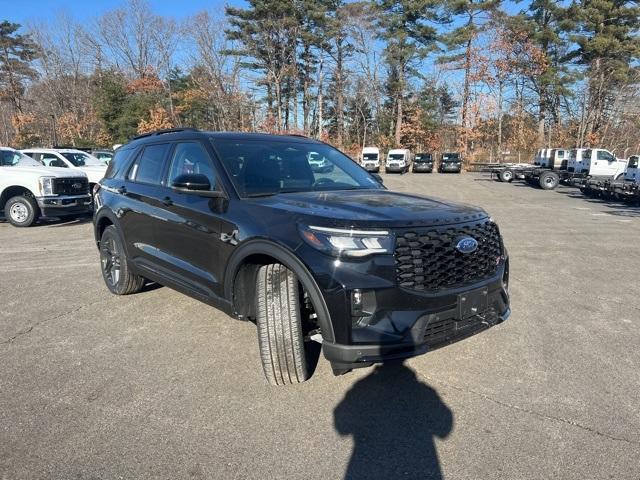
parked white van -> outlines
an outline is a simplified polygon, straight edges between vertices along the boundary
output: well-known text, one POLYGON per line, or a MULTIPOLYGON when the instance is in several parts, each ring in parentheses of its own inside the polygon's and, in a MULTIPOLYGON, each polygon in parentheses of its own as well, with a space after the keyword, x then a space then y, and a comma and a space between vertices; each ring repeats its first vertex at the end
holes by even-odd
POLYGON ((409 171, 411 163, 411 152, 407 149, 393 149, 388 151, 385 167, 385 172, 397 172, 404 173, 409 171))
POLYGON ((364 147, 362 151, 362 155, 361 162, 362 166, 368 171, 379 172, 380 166, 380 153, 379 148, 375 147, 364 147))

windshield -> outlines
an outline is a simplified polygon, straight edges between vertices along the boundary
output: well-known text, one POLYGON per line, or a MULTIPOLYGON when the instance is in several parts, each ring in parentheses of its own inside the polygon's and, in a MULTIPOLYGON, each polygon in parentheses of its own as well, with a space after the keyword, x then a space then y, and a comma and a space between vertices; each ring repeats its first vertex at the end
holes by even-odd
POLYGON ((10 150, 0 150, 0 166, 43 166, 41 163, 22 153, 18 151, 10 150))
POLYGON ((92 156, 86 153, 82 152, 60 152, 64 157, 76 167, 87 166, 104 166, 104 163, 92 156))
POLYGON ((267 196, 281 193, 367 189, 379 189, 383 188, 378 181, 345 155, 330 146, 308 143, 281 141, 213 139, 212 142, 234 185, 240 196, 245 197, 267 196), (309 162, 310 158, 320 159, 327 164, 328 168, 312 168, 309 162))
POLYGON ((455 153, 445 153, 444 155, 443 153, 442 160, 445 161, 459 161, 459 154, 455 153))
POLYGON ((416 154, 415 159, 417 161, 431 161, 431 154, 416 154))
POLYGON ((378 154, 376 153, 367 153, 363 154, 363 159, 366 160, 377 160, 378 158, 378 154))
POLYGON ((404 154, 389 154, 389 159, 394 160, 403 160, 404 158, 404 154))
POLYGON ((640 156, 631 156, 630 158, 629 156, 628 167, 629 168, 637 168, 639 162, 640 156))

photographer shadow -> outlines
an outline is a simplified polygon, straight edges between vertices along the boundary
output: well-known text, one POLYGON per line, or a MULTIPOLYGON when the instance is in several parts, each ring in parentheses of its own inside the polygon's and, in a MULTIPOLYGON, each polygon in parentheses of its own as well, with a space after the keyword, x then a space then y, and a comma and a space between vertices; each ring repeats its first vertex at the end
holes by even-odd
POLYGON ((345 480, 402 478, 407 479, 443 479, 435 444, 435 437, 446 438, 453 429, 453 415, 434 389, 419 381, 414 371, 401 363, 379 365, 370 375, 354 384, 334 411, 334 422, 337 432, 342 435, 353 435, 354 449, 345 474, 345 480))

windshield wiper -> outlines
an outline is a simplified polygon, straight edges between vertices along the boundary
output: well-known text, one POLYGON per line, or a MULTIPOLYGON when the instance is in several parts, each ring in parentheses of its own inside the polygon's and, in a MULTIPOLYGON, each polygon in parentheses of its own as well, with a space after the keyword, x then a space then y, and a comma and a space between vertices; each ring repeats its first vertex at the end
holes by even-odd
POLYGON ((277 194, 281 192, 265 192, 263 193, 256 193, 246 194, 245 197, 250 198, 266 197, 278 195, 277 194))

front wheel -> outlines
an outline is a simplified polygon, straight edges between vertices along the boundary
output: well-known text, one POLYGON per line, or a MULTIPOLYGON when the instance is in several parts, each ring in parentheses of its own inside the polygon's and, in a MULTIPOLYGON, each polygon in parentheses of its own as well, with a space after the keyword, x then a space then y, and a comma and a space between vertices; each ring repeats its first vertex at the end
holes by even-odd
POLYGON ((17 227, 28 227, 32 225, 37 221, 40 214, 39 208, 34 198, 26 195, 21 195, 10 198, 5 205, 5 216, 11 224, 17 227))
POLYGON ((106 228, 101 236, 100 245, 100 258, 102 275, 105 283, 111 292, 117 295, 126 295, 136 293, 140 291, 144 285, 144 278, 131 272, 127 258, 124 251, 123 244, 115 227, 112 225, 106 228))
POLYGON ((297 277, 291 270, 280 264, 270 264, 261 267, 258 272, 256 281, 257 299, 257 324, 261 361, 266 379, 272 385, 284 385, 301 383, 309 379, 301 321, 300 289, 297 277))

